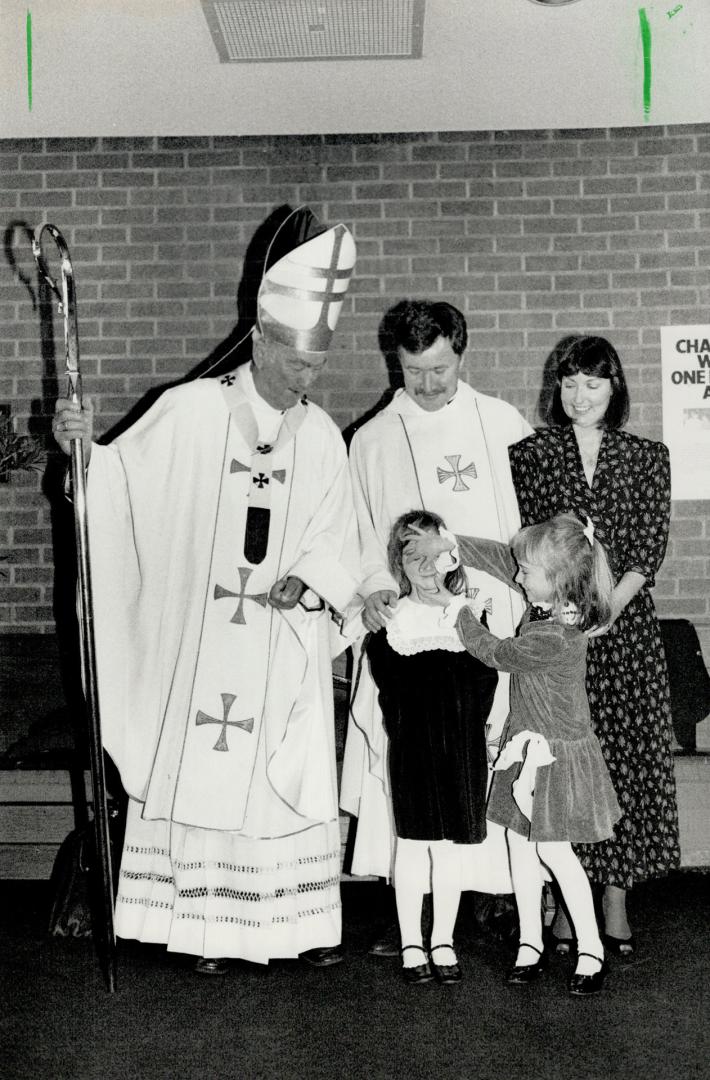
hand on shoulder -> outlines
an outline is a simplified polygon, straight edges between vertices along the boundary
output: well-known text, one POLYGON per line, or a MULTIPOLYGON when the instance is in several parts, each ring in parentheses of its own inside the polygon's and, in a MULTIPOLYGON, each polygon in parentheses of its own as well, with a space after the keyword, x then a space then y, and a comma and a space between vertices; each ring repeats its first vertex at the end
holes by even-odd
POLYGON ((374 592, 365 599, 362 620, 367 630, 376 632, 384 627, 392 616, 397 605, 398 597, 394 591, 385 589, 374 592))

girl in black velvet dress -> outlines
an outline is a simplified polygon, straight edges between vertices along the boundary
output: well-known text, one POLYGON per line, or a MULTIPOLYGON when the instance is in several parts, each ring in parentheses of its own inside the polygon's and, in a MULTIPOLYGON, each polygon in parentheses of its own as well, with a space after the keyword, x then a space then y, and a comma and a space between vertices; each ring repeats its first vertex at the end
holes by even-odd
POLYGON ((446 573, 432 566, 424 570, 421 558, 403 552, 410 526, 437 532, 443 521, 436 515, 414 510, 395 521, 388 550, 390 567, 400 586, 402 596, 387 627, 367 639, 366 652, 379 697, 389 744, 389 774, 397 840, 394 865, 394 883, 402 946, 403 973, 409 982, 426 982, 435 975, 443 982, 459 981, 461 973, 453 946, 453 932, 461 895, 460 844, 479 844, 486 836, 485 809, 488 772, 484 729, 497 681, 497 674, 465 651, 453 627, 441 627, 442 610, 459 595, 461 603, 469 603, 464 593, 465 577, 461 567, 446 573), (434 918, 429 953, 424 948, 421 930, 422 898, 431 886, 434 918))

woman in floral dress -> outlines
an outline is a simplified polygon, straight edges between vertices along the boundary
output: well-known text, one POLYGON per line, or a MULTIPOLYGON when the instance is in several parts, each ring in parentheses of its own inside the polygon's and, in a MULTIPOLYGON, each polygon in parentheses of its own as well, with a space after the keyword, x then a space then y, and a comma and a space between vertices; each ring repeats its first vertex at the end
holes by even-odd
POLYGON ((626 913, 626 892, 637 882, 669 873, 680 861, 668 678, 659 625, 650 591, 665 553, 670 515, 670 473, 668 452, 665 445, 621 431, 629 412, 628 393, 619 357, 609 342, 599 336, 575 338, 559 361, 555 391, 548 413, 550 426, 510 447, 510 460, 523 526, 536 523, 568 510, 590 517, 607 552, 616 583, 609 623, 590 632, 587 687, 593 723, 624 815, 609 840, 576 848, 592 882, 604 887, 602 903, 606 950, 624 955, 633 953, 635 945, 626 913))

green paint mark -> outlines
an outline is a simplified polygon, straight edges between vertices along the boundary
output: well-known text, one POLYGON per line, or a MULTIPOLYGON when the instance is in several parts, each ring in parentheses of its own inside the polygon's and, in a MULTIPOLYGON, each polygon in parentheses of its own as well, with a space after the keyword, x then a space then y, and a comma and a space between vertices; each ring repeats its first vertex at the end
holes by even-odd
POLYGON ((26 37, 27 59, 28 98, 28 105, 30 112, 32 109, 32 20, 31 13, 28 9, 26 19, 26 37))
POLYGON ((651 85, 652 81, 651 58, 651 28, 645 8, 639 8, 639 17, 643 50, 644 67, 643 100, 644 117, 646 121, 650 118, 651 102, 651 85))

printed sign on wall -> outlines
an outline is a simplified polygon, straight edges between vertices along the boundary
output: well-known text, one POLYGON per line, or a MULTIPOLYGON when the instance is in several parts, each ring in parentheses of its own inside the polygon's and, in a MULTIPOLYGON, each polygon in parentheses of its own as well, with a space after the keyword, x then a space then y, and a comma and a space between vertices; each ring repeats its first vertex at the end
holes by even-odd
POLYGON ((679 500, 710 500, 710 325, 661 327, 663 422, 664 441, 670 450, 672 477, 672 498, 679 500))

